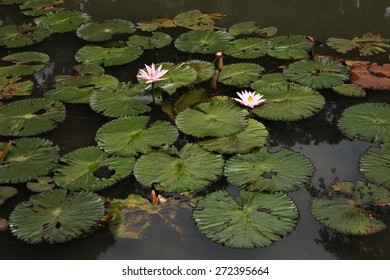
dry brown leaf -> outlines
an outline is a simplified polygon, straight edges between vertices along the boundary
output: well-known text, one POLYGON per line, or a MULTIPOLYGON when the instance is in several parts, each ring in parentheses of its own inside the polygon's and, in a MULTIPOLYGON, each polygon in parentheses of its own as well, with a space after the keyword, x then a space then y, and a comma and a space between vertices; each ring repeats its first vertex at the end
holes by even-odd
POLYGON ((356 64, 351 66, 351 70, 350 77, 351 82, 364 88, 371 89, 382 89, 380 90, 390 89, 390 64, 386 64, 379 66, 376 62, 370 65, 366 64, 356 64))

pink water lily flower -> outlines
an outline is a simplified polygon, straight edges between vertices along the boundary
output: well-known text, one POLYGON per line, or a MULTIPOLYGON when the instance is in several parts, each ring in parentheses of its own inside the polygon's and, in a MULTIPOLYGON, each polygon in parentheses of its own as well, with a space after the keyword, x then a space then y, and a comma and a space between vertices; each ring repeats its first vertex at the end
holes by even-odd
POLYGON ((147 65, 145 65, 147 71, 146 71, 142 69, 139 70, 137 77, 146 81, 147 84, 156 82, 157 81, 167 80, 169 78, 162 78, 162 76, 166 74, 169 71, 167 70, 162 69, 162 65, 160 65, 156 70, 153 62, 152 65, 150 67, 147 65))
POLYGON ((262 104, 267 99, 263 99, 263 95, 257 94, 259 93, 244 90, 241 93, 237 92, 237 95, 241 98, 233 98, 241 104, 248 107, 253 108, 258 105, 262 104))

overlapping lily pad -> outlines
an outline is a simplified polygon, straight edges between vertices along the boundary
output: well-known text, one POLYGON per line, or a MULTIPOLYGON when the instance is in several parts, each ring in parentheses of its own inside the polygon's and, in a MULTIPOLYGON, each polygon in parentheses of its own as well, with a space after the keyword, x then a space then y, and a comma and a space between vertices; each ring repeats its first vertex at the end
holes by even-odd
POLYGON ((253 191, 261 191, 274 192, 283 191, 287 192, 306 185, 312 176, 314 169, 309 159, 303 155, 285 148, 280 149, 277 153, 269 153, 266 148, 262 148, 252 153, 243 155, 236 155, 227 161, 225 167, 225 174, 228 178, 229 182, 237 186, 241 186, 253 191))
MULTIPOLYGON (((0 183, 19 183, 26 182, 47 174, 49 172, 56 166, 58 158, 58 147, 53 145, 52 141, 40 138, 21 138, 13 141, 13 143, 6 155, 0 162, 0 183)), ((4 147, 8 143, 0 143, 0 147, 4 147)))
POLYGON ((191 83, 196 84, 209 80, 212 77, 215 71, 215 68, 213 64, 209 62, 205 61, 197 60, 191 60, 184 63, 189 66, 195 70, 197 74, 197 76, 196 80, 191 83))
POLYGON ((104 207, 103 202, 99 196, 93 193, 82 191, 68 194, 66 190, 54 190, 31 196, 28 201, 18 204, 11 214, 9 223, 10 223, 11 232, 20 239, 28 243, 40 243, 44 242, 51 243, 60 243, 80 237, 86 233, 97 223, 104 213, 104 207))
POLYGON ((38 177, 36 180, 36 181, 27 182, 26 186, 30 191, 37 192, 42 192, 52 190, 55 186, 54 179, 51 177, 38 177))
POLYGON ((283 86, 288 84, 289 83, 286 78, 282 73, 272 73, 270 74, 266 74, 262 76, 257 80, 255 82, 251 83, 250 87, 254 90, 258 92, 263 92, 261 91, 266 90, 269 88, 273 88, 283 86))
POLYGON ((262 118, 279 121, 296 121, 310 117, 319 112, 325 104, 325 98, 316 91, 308 87, 290 84, 274 87, 264 88, 261 92, 267 102, 262 105, 251 109, 253 113, 262 118))
POLYGON ((249 86, 252 82, 256 81, 264 72, 264 68, 257 64, 251 63, 236 63, 234 64, 226 65, 220 73, 218 81, 222 83, 222 84, 234 86, 241 87, 249 86))
POLYGON ((137 28, 138 28, 143 31, 153 32, 160 28, 169 28, 176 27, 176 24, 174 23, 172 19, 166 18, 158 18, 154 19, 145 21, 141 21, 137 23, 137 28))
POLYGON ((52 33, 49 29, 43 26, 36 26, 32 24, 23 24, 19 26, 14 25, 0 26, 0 46, 3 46, 7 48, 12 48, 28 46, 33 45, 39 42, 41 42, 45 39, 49 37, 52 33))
POLYGON ((379 147, 372 147, 368 149, 366 153, 362 155, 360 159, 359 166, 360 171, 363 175, 367 179, 376 184, 390 189, 390 143, 386 143, 379 147))
POLYGON ((204 13, 199 10, 190 10, 192 11, 187 11, 179 14, 175 16, 173 20, 176 25, 194 30, 197 30, 202 29, 200 30, 209 29, 214 29, 215 24, 215 20, 220 19, 224 16, 220 13, 212 13, 208 14, 204 13))
POLYGON ((266 55, 271 46, 268 40, 260 38, 246 38, 242 39, 238 39, 231 42, 228 47, 225 51, 226 54, 237 58, 249 59, 253 59, 262 57, 266 55))
POLYGON ((18 193, 18 190, 16 188, 7 186, 0 186, 0 206, 9 198, 13 197, 14 196, 18 193))
POLYGON ((235 24, 229 28, 228 32, 234 36, 252 34, 258 34, 262 37, 269 37, 274 36, 277 32, 277 28, 272 26, 264 28, 261 28, 257 26, 255 21, 244 21, 246 22, 242 22, 235 24))
POLYGON ((6 64, 13 64, 6 66, 0 66, 0 75, 9 77, 10 76, 21 76, 30 75, 35 73, 43 69, 45 65, 49 61, 49 57, 47 54, 39 52, 20 52, 8 55, 2 58, 2 61, 6 62, 6 64))
POLYGON ((169 45, 172 41, 172 37, 169 35, 165 33, 161 32, 153 32, 151 36, 146 36, 134 35, 129 38, 127 42, 128 45, 130 46, 134 45, 135 46, 141 47, 143 49, 155 49, 153 48, 159 49, 169 45))
POLYGON ((386 143, 390 141, 390 105, 385 103, 364 103, 349 107, 343 112, 339 122, 339 127, 343 133, 350 137, 369 141, 386 143))
POLYGON ((366 95, 366 94, 365 90, 361 87, 357 85, 353 84, 343 84, 339 86, 337 86, 332 88, 335 92, 341 95, 353 97, 365 97, 366 95))
POLYGON ((96 191, 108 187, 130 175, 133 169, 134 162, 134 158, 108 155, 97 147, 91 146, 90 147, 80 148, 69 153, 60 158, 59 162, 59 166, 56 170, 54 178, 57 185, 73 191, 82 189, 92 191, 96 191))
POLYGON ((117 119, 109 122, 104 125, 97 131, 96 138, 99 147, 106 151, 106 152, 123 156, 136 155, 140 153, 149 153, 155 148, 165 145, 170 145, 176 141, 178 134, 177 128, 165 121, 159 121, 149 124, 149 117, 145 116, 134 116, 132 117, 126 117, 117 119))
POLYGON ((160 151, 154 152, 141 156, 137 161, 134 168, 134 174, 137 180, 145 187, 149 188, 154 187, 158 190, 166 192, 183 192, 196 191, 201 189, 219 178, 223 170, 224 161, 221 155, 216 155, 205 150, 196 144, 187 144, 179 151, 172 149, 169 151, 160 151))
POLYGON ((22 5, 20 5, 20 9, 23 14, 30 16, 39 16, 44 15, 50 11, 52 12, 61 10, 65 9, 57 6, 65 2, 63 1, 65 0, 28 0, 26 1, 24 0, 22 5))
POLYGON ((267 53, 272 57, 283 59, 295 60, 300 59, 305 59, 309 58, 310 54, 309 52, 313 46, 313 43, 306 38, 306 36, 300 35, 288 35, 284 36, 278 36, 268 39, 271 46, 267 53))
POLYGON ((288 197, 280 193, 275 194, 241 191, 237 198, 225 191, 217 191, 200 200, 197 205, 193 213, 193 218, 196 224, 197 228, 211 240, 217 243, 234 248, 245 248, 266 247, 288 235, 295 228, 299 215, 294 202, 288 197))
POLYGON ((90 42, 94 42, 107 41, 112 39, 113 35, 118 34, 130 34, 135 32, 135 28, 132 22, 120 19, 110 19, 100 22, 90 22, 78 27, 76 33, 78 37, 82 39, 90 42))
POLYGON ((360 181, 352 182, 342 181, 336 183, 331 186, 330 198, 318 198, 314 199, 311 205, 311 210, 314 217, 326 226, 343 233, 350 234, 361 235, 372 234, 383 230, 387 227, 375 212, 375 207, 390 206, 390 191, 384 188, 373 184, 360 181))
POLYGON ((17 77, 7 78, 4 76, 0 76, 0 100, 10 98, 14 96, 26 96, 30 95, 33 89, 33 85, 32 81, 26 80, 28 81, 20 81, 21 78, 17 77))
POLYGON ((61 11, 49 12, 42 16, 35 18, 34 21, 37 25, 48 27, 52 32, 57 33, 63 33, 71 31, 75 31, 79 26, 88 22, 91 20, 91 16, 85 13, 80 11, 63 10, 61 11))

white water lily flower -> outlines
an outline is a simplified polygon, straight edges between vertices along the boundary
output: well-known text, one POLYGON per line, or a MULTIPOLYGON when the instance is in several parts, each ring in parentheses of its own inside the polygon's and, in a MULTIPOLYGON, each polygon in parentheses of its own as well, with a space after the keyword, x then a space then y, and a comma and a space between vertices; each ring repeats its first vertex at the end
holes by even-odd
POLYGON ((162 78, 162 76, 166 74, 169 71, 167 70, 162 69, 162 65, 160 65, 156 70, 153 62, 152 65, 150 67, 147 65, 145 65, 147 71, 146 71, 142 69, 139 70, 137 77, 146 81, 147 84, 156 82, 157 81, 167 80, 169 78, 162 78))
POLYGON ((253 108, 258 105, 262 104, 267 99, 263 99, 263 95, 257 94, 259 93, 244 90, 241 93, 237 92, 237 95, 241 98, 233 98, 241 104, 248 107, 253 108))

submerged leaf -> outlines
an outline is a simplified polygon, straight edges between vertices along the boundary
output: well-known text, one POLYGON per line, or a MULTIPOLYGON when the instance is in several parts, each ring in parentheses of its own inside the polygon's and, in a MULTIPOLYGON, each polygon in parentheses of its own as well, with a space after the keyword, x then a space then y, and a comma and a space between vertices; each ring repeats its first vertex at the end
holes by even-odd
POLYGON ((376 184, 385 187, 390 190, 390 143, 386 143, 379 147, 372 147, 368 149, 366 153, 361 156, 359 164, 359 168, 364 177, 376 184))
POLYGON ((113 35, 118 34, 129 34, 135 32, 134 24, 132 22, 120 19, 110 19, 102 22, 90 22, 78 27, 76 33, 78 37, 82 39, 90 42, 94 42, 107 41, 111 39, 113 35))
POLYGON ((137 46, 142 48, 146 50, 148 49, 152 49, 156 48, 159 49, 164 47, 168 45, 172 42, 172 37, 169 35, 165 33, 159 32, 153 32, 151 36, 146 36, 134 35, 130 37, 126 43, 130 46, 137 46))
POLYGON ((59 5, 65 2, 63 1, 65 0, 26 0, 28 1, 23 0, 23 4, 21 6, 20 4, 20 9, 23 14, 30 16, 40 16, 45 14, 49 12, 62 10, 65 8, 56 7, 59 5))
POLYGON ((214 29, 216 19, 221 19, 223 16, 223 14, 217 13, 213 13, 207 14, 202 12, 198 10, 190 10, 192 11, 188 11, 181 13, 174 17, 173 22, 178 26, 185 27, 194 30, 203 29, 201 30, 208 29, 214 29))

